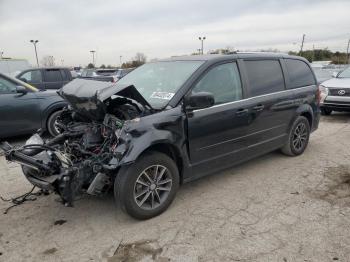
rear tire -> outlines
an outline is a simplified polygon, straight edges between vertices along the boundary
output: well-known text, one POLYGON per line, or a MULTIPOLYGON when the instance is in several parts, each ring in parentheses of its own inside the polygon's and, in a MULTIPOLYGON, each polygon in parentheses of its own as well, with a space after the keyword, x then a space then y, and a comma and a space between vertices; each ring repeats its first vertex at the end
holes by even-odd
POLYGON ((321 108, 321 115, 325 115, 326 116, 330 115, 332 113, 332 109, 326 108, 321 108))
POLYGON ((158 152, 147 152, 140 157, 135 163, 121 168, 115 180, 114 191, 115 199, 120 205, 122 210, 134 218, 142 220, 154 217, 160 214, 166 210, 174 199, 179 186, 179 176, 178 169, 174 161, 165 154, 158 152))
POLYGON ((310 133, 310 125, 308 119, 303 116, 299 116, 294 122, 290 130, 287 143, 281 148, 282 153, 289 156, 297 156, 302 154, 305 150, 308 144, 310 133))
POLYGON ((52 113, 49 117, 47 121, 47 129, 51 136, 55 137, 56 136, 60 134, 60 132, 57 126, 55 126, 56 124, 57 118, 61 113, 63 111, 59 110, 52 113))

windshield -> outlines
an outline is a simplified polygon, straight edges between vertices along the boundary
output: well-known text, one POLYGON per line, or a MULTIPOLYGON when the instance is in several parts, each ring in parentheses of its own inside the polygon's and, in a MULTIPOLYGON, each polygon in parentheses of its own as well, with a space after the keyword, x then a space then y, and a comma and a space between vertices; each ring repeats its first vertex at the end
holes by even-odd
POLYGON ((341 72, 337 77, 340 78, 350 78, 350 67, 348 67, 348 68, 341 72))
POLYGON ((138 91, 147 101, 153 108, 160 108, 164 107, 184 83, 205 61, 170 61, 168 62, 158 62, 148 63, 134 70, 122 78, 118 83, 123 84, 134 85, 138 91))

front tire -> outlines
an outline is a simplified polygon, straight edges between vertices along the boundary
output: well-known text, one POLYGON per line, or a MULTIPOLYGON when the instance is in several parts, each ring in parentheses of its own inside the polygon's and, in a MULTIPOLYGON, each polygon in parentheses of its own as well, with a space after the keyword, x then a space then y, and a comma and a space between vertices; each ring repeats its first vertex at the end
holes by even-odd
POLYGON ((281 148, 282 153, 283 153, 290 156, 297 156, 302 154, 305 150, 308 144, 310 133, 310 125, 308 119, 303 116, 299 116, 294 122, 290 130, 287 143, 281 148))
POLYGON ((57 125, 57 119, 62 112, 63 111, 59 110, 52 113, 49 117, 47 121, 47 129, 51 136, 55 137, 61 133, 58 126, 57 125))
POLYGON ((120 169, 115 180, 114 192, 116 201, 120 204, 122 210, 131 216, 137 219, 148 219, 157 216, 166 210, 174 199, 179 186, 179 176, 178 169, 173 160, 163 153, 157 152, 147 152, 140 157, 135 163, 120 169))
POLYGON ((332 109, 326 108, 321 108, 321 115, 325 115, 326 116, 330 115, 332 113, 332 109))

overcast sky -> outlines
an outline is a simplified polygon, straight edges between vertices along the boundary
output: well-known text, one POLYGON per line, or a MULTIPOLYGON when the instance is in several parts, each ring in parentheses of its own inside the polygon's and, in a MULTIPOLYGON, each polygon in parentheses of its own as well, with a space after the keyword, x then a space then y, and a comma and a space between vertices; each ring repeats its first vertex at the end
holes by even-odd
POLYGON ((350 1, 294 0, 248 0, 244 1, 224 0, 175 0, 171 1, 161 0, 86 0, 82 1, 72 0, 0 0, 0 51, 4 52, 4 57, 27 58, 31 63, 35 63, 34 49, 29 39, 39 39, 38 50, 39 60, 46 55, 54 55, 57 65, 64 59, 64 65, 85 65, 91 61, 90 49, 97 50, 97 65, 104 64, 118 65, 120 54, 123 61, 129 60, 138 52, 143 52, 149 59, 194 53, 201 46, 197 36, 206 36, 204 51, 229 46, 239 50, 254 50, 274 48, 284 51, 299 50, 302 34, 306 34, 306 49, 327 47, 332 50, 346 51, 347 43, 350 36, 350 1))

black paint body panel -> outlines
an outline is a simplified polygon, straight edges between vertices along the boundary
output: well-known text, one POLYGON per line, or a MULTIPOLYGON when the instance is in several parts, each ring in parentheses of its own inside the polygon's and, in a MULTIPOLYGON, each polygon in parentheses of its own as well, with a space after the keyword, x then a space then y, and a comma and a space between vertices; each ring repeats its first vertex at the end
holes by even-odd
MULTIPOLYGON (((187 182, 280 148, 287 142, 288 133, 293 122, 299 115, 305 115, 309 120, 312 131, 318 127, 320 111, 317 99, 316 77, 314 85, 289 90, 289 79, 284 64, 283 55, 259 55, 249 54, 247 55, 217 56, 210 58, 195 72, 175 95, 170 102, 168 108, 158 113, 127 122, 127 127, 121 135, 121 143, 117 149, 123 157, 117 165, 125 165, 132 164, 144 152, 154 147, 168 149, 174 153, 181 173, 182 182, 187 182), (186 111, 183 104, 183 99, 191 90, 194 85, 208 69, 214 65, 226 62, 237 62, 240 71, 243 88, 243 96, 242 100, 193 111, 186 111), (267 58, 280 60, 285 82, 285 89, 279 92, 259 96, 251 97, 244 66, 244 59, 265 59, 267 58), (236 113, 243 109, 247 113, 241 114, 236 113), (256 110, 256 106, 262 106, 263 110, 256 110)), ((291 57, 306 62, 303 58, 291 57)), ((201 59, 196 56, 189 59, 201 59)), ((207 59, 206 55, 202 59, 207 59)))

